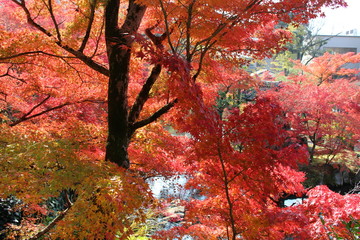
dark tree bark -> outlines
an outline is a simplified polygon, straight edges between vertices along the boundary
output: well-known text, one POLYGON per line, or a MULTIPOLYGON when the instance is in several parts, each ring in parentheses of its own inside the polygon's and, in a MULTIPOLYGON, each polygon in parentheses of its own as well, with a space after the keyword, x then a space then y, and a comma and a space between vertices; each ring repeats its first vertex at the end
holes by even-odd
POLYGON ((105 33, 110 72, 108 90, 108 136, 106 150, 106 160, 113 162, 122 167, 127 168, 130 166, 127 151, 131 136, 130 126, 128 119, 128 104, 127 97, 129 78, 129 67, 131 55, 131 49, 136 32, 137 32, 147 7, 136 4, 134 0, 129 0, 128 12, 125 21, 120 28, 118 25, 119 0, 109 0, 106 7, 105 18, 106 23, 105 28, 105 33))
MULTIPOLYGON (((149 98, 151 89, 161 73, 162 66, 159 62, 155 64, 148 78, 144 84, 135 101, 131 107, 128 106, 129 67, 131 56, 131 49, 136 35, 146 10, 146 6, 135 3, 135 0, 129 0, 128 11, 122 27, 118 27, 119 9, 120 0, 109 0, 106 7, 105 16, 105 34, 109 66, 108 103, 108 136, 106 150, 106 160, 113 162, 124 168, 130 168, 130 163, 127 152, 128 147, 132 136, 136 130, 153 122, 166 113, 175 105, 177 99, 172 100, 148 117, 140 120, 139 117, 144 105, 149 98)), ((157 48, 163 49, 162 42, 168 35, 156 36, 151 33, 152 28, 147 28, 146 34, 157 48)))

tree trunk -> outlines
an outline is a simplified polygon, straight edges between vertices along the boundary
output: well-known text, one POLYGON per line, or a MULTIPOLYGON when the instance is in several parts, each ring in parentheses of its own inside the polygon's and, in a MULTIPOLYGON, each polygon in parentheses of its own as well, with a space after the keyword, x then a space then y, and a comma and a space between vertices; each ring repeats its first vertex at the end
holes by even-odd
POLYGON ((113 51, 109 57, 110 69, 110 74, 108 88, 108 136, 106 150, 106 160, 113 162, 124 168, 129 168, 129 162, 127 154, 127 150, 130 138, 128 128, 129 128, 128 123, 127 94, 129 75, 128 77, 130 54, 130 49, 127 50, 113 51))
POLYGON ((122 26, 118 28, 119 0, 109 0, 105 12, 105 34, 110 74, 108 88, 108 136, 106 150, 106 160, 113 162, 122 167, 129 168, 130 165, 127 152, 128 147, 132 133, 128 118, 128 100, 127 96, 129 79, 129 67, 131 55, 131 49, 134 39, 147 7, 136 4, 133 0, 129 0, 128 12, 125 20, 122 26))

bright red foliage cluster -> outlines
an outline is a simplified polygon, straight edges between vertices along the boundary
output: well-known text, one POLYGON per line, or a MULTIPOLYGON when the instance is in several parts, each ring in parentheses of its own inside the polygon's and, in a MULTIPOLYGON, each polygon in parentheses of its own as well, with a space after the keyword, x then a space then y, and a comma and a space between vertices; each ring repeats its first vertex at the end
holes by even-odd
MULTIPOLYGON (((355 78, 346 76, 339 78, 338 72, 354 72, 340 67, 319 84, 310 75, 292 76, 293 82, 284 82, 276 89, 258 93, 255 103, 250 103, 230 109, 221 106, 215 107, 202 106, 200 115, 190 115, 186 120, 182 119, 177 121, 175 126, 181 131, 190 133, 191 139, 187 160, 187 172, 190 177, 187 187, 197 189, 203 200, 193 200, 186 203, 188 211, 185 224, 170 231, 169 236, 180 236, 189 235, 204 239, 226 238, 233 239, 240 236, 246 239, 282 239, 286 237, 293 237, 301 239, 327 239, 334 232, 341 237, 351 237, 345 228, 344 222, 350 221, 350 216, 359 219, 358 195, 350 195, 342 196, 329 190, 326 186, 319 186, 309 191, 301 184, 305 179, 304 173, 298 171, 299 164, 306 164, 317 156, 325 156, 324 163, 352 161, 347 156, 339 154, 353 149, 354 144, 359 140, 359 87, 352 83, 355 78), (280 199, 290 195, 307 196, 302 205, 283 208, 279 208, 280 199), (304 139, 308 139, 313 145, 308 146, 304 139)), ((338 56, 326 55, 320 59, 345 59, 354 58, 352 53, 338 56)), ((321 72, 308 66, 310 73, 321 72)), ((356 161, 346 163, 356 165, 356 161)))
POLYGON ((269 91, 263 94, 273 97, 279 101, 288 119, 293 132, 302 137, 305 137, 311 141, 310 160, 312 161, 316 155, 321 155, 326 156, 326 163, 330 162, 345 150, 351 150, 356 145, 360 138, 359 86, 355 83, 359 80, 357 74, 360 69, 351 69, 342 67, 346 63, 348 64, 360 61, 360 54, 349 53, 342 55, 331 55, 327 54, 314 60, 310 65, 306 66, 298 65, 305 73, 302 75, 291 76, 291 82, 284 83, 282 87, 276 91, 269 91))

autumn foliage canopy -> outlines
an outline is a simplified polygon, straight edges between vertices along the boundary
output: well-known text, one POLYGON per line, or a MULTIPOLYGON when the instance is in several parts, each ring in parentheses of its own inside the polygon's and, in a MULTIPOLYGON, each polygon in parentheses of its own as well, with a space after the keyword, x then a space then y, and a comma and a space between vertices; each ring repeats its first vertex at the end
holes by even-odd
POLYGON ((340 195, 323 186, 305 187, 306 174, 298 168, 316 162, 359 165, 353 150, 360 137, 359 88, 356 84, 358 70, 343 68, 344 63, 360 62, 360 54, 331 55, 327 53, 306 66, 296 63, 301 74, 293 75, 274 89, 261 91, 261 76, 252 76, 246 69, 253 60, 265 58, 283 50, 291 35, 287 29, 278 27, 279 23, 303 24, 322 14, 321 8, 346 6, 343 0, 278 0, 240 0, 228 1, 212 0, 160 1, 144 0, 121 2, 117 0, 0 0, 0 126, 1 130, 0 145, 1 157, 0 198, 15 196, 21 200, 22 222, 6 229, 8 238, 35 239, 43 236, 48 239, 138 239, 141 227, 158 207, 145 180, 155 176, 188 176, 187 188, 197 191, 201 198, 182 201, 186 213, 180 225, 169 230, 151 233, 154 239, 173 239, 188 235, 198 239, 326 239, 336 236, 351 239, 348 224, 360 219, 359 194, 340 195), (281 202, 289 195, 306 198, 301 205, 284 207, 281 202), (56 211, 44 203, 53 197, 63 196, 64 208, 56 211))

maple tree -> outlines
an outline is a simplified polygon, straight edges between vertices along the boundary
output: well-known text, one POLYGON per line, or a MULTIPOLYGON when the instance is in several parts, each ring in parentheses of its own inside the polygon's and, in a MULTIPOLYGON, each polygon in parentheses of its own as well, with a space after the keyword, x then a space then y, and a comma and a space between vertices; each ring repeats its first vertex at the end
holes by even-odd
MULTIPOLYGON (((286 50, 278 53, 272 57, 270 65, 266 68, 272 72, 278 75, 278 80, 282 80, 282 78, 287 78, 282 76, 282 74, 286 76, 290 74, 294 74, 294 71, 300 71, 294 67, 294 60, 298 60, 306 65, 311 62, 311 60, 324 54, 325 50, 322 48, 331 37, 321 39, 318 37, 320 29, 316 29, 310 24, 304 24, 297 26, 287 26, 292 34, 292 40, 286 44, 286 50)), ((262 61, 260 61, 260 68, 263 67, 262 61)), ((284 24, 279 24, 279 27, 287 27, 282 25, 284 24)))
POLYGON ((285 113, 289 115, 290 122, 289 125, 298 136, 305 137, 311 142, 311 147, 309 147, 310 161, 314 160, 315 155, 325 156, 327 164, 340 153, 347 149, 351 151, 359 139, 359 131, 360 127, 358 106, 359 96, 359 91, 358 87, 354 82, 358 80, 359 69, 346 68, 346 64, 359 62, 360 55, 352 53, 332 55, 326 52, 323 56, 314 59, 314 61, 308 65, 303 65, 298 62, 297 66, 304 74, 300 75, 289 76, 292 82, 286 82, 280 89, 263 93, 266 95, 272 95, 282 103, 285 113))
POLYGON ((301 25, 297 27, 291 26, 292 31, 293 35, 293 41, 287 45, 288 49, 287 49, 292 55, 292 59, 295 59, 301 61, 305 60, 304 64, 306 65, 311 62, 311 60, 322 55, 325 51, 322 48, 327 42, 332 37, 324 38, 326 39, 321 39, 318 37, 320 28, 316 28, 311 24, 307 24, 305 25, 301 25))
POLYGON ((198 189, 204 199, 186 202, 187 212, 182 226, 174 228, 167 232, 159 232, 159 239, 165 239, 189 235, 199 239, 235 239, 239 237, 246 239, 283 239, 287 237, 293 237, 301 239, 327 239, 330 227, 335 226, 339 234, 346 236, 345 226, 341 221, 349 221, 349 216, 359 217, 357 203, 359 199, 357 194, 343 197, 323 186, 309 191, 300 183, 305 180, 305 174, 298 171, 298 164, 305 164, 308 160, 307 147, 300 142, 295 133, 285 128, 289 121, 280 105, 272 99, 266 98, 258 98, 256 102, 247 106, 241 111, 235 107, 226 118, 220 119, 212 118, 211 124, 196 126, 194 133, 201 133, 194 137, 192 150, 188 153, 189 169, 191 177, 187 186, 192 189, 198 189), (283 208, 279 207, 281 199, 290 195, 309 196, 301 205, 283 208), (321 223, 325 218, 326 224, 321 223))
POLYGON ((301 25, 296 27, 291 26, 293 37, 291 43, 287 44, 287 49, 291 54, 293 59, 301 61, 306 60, 305 65, 310 62, 313 58, 321 56, 324 52, 324 50, 320 48, 327 43, 326 42, 331 38, 319 39, 317 36, 320 30, 321 29, 316 29, 310 24, 305 25, 301 25), (308 59, 303 59, 306 57, 308 59))
POLYGON ((91 151, 91 156, 86 152, 87 148, 80 147, 76 140, 71 137, 55 140, 48 136, 47 131, 27 128, 27 135, 23 135, 21 130, 1 124, 1 142, 7 146, 1 146, 1 156, 0 167, 3 173, 0 186, 2 199, 10 195, 15 196, 23 202, 17 207, 21 213, 22 218, 20 226, 13 225, 6 230, 7 239, 17 238, 24 239, 37 239, 48 233, 47 237, 51 239, 59 238, 64 239, 85 238, 89 239, 96 238, 103 238, 112 239, 117 235, 124 240, 136 232, 132 227, 132 223, 143 222, 146 215, 145 209, 150 208, 151 196, 148 191, 147 184, 141 179, 123 171, 118 167, 103 162, 94 163, 93 158, 97 151, 91 151), (65 202, 60 210, 55 211, 47 206, 45 201, 51 197, 57 197, 61 191, 65 202), (53 213, 48 224, 46 217, 53 213), (75 196, 70 192, 75 191, 75 196))
MULTIPOLYGON (((86 75, 96 74, 99 82, 109 76, 108 99, 108 131, 106 159, 124 167, 129 167, 127 151, 130 140, 136 130, 154 121, 174 106, 175 102, 182 100, 178 87, 182 85, 192 89, 196 88, 195 81, 211 60, 234 62, 243 63, 243 55, 258 58, 266 56, 280 48, 282 43, 288 37, 286 31, 273 28, 277 22, 305 22, 321 13, 320 6, 339 6, 344 2, 325 0, 318 4, 306 0, 292 1, 241 1, 230 4, 216 1, 209 6, 206 1, 173 2, 129 1, 127 12, 120 5, 119 1, 64 2, 59 3, 50 1, 46 2, 18 1, 4 1, 2 9, 15 9, 17 14, 7 13, 11 17, 30 25, 15 31, 9 22, 4 30, 11 29, 3 37, 2 42, 7 43, 21 32, 29 32, 33 43, 41 43, 37 47, 23 41, 12 41, 2 60, 8 62, 8 70, 3 76, 17 78, 10 73, 24 61, 34 62, 41 57, 53 61, 62 62, 61 66, 66 69, 54 71, 59 74, 69 70, 84 79, 80 83, 94 84, 94 81, 86 81, 86 75), (159 96, 158 100, 166 98, 167 102, 154 112, 146 113, 142 110, 149 97, 153 86, 161 74, 163 66, 172 74, 164 81, 168 81, 168 90, 159 96), (138 70, 130 69, 130 61, 135 54, 142 58, 148 66, 140 70, 149 72, 149 76, 138 76, 144 82, 132 104, 128 103, 128 86, 131 78, 136 79, 137 75, 129 75, 138 70), (88 71, 81 70, 76 65, 81 63, 88 67, 88 71), (155 20, 144 21, 154 15, 155 20), (105 31, 105 42, 102 35, 103 27, 105 31), (140 44, 138 48, 134 47, 136 43, 140 44), (118 25, 121 17, 122 25, 118 25), (14 49, 22 49, 20 53, 14 49), (210 20, 204 22, 204 17, 210 20), (10 48, 16 43, 16 48, 10 48), (141 112, 145 113, 140 117, 141 112)), ((33 110, 22 116, 23 120, 35 115, 34 110, 43 113, 40 109, 51 97, 45 91, 33 110)), ((55 105, 54 109, 73 103, 90 100, 83 95, 81 100, 63 99, 63 104, 55 105)), ((60 86, 65 76, 55 78, 60 86)), ((80 80, 69 77, 76 84, 80 80)), ((90 98, 93 102, 94 93, 90 98)), ((91 90, 94 86, 88 86, 91 90)))
POLYGON ((241 114, 238 109, 233 109, 230 116, 226 119, 213 118, 205 120, 213 122, 202 127, 197 126, 195 132, 199 134, 194 136, 194 148, 189 155, 190 167, 189 171, 193 172, 193 178, 189 179, 188 187, 199 189, 200 193, 205 196, 205 200, 193 200, 187 204, 189 213, 185 216, 188 224, 173 230, 175 234, 196 236, 201 239, 214 239, 218 238, 235 239, 241 236, 247 239, 263 238, 267 236, 266 229, 269 220, 266 215, 271 208, 276 206, 276 202, 284 193, 293 194, 299 193, 303 190, 301 182, 304 178, 303 174, 295 171, 298 163, 307 161, 306 154, 301 153, 305 150, 295 144, 287 147, 284 144, 289 136, 282 127, 284 123, 281 117, 281 109, 274 103, 270 103, 268 99, 258 99, 255 104, 247 106, 241 114), (293 178, 288 178, 289 174, 293 178))
MULTIPOLYGON (((282 239, 289 237, 304 239, 326 239, 336 233, 340 237, 349 237, 345 222, 350 221, 352 216, 357 220, 360 214, 357 204, 359 198, 357 194, 342 196, 331 191, 326 186, 319 186, 309 191, 301 184, 305 179, 305 174, 298 171, 299 165, 314 159, 314 148, 321 146, 321 151, 317 152, 317 157, 325 156, 326 163, 339 160, 334 159, 339 153, 351 149, 352 144, 358 142, 359 118, 359 87, 351 83, 358 69, 345 69, 341 67, 345 62, 358 61, 358 56, 351 53, 343 55, 325 55, 314 60, 313 65, 300 67, 309 69, 310 74, 292 76, 293 82, 284 82, 280 87, 259 93, 254 103, 231 104, 234 99, 227 94, 237 94, 237 89, 225 88, 224 93, 220 95, 216 111, 221 117, 207 117, 212 114, 217 115, 211 108, 195 121, 202 125, 188 125, 187 129, 193 138, 192 148, 188 154, 190 178, 187 186, 192 189, 198 189, 205 199, 195 200, 185 203, 188 211, 183 225, 172 230, 165 235, 169 238, 187 235, 195 236, 200 239, 215 239, 219 238, 234 239, 241 236, 245 239, 282 239), (281 199, 293 195, 306 198, 301 205, 281 208, 281 199), (309 149, 302 139, 305 135, 313 142, 312 136, 319 137, 309 149), (319 79, 312 76, 327 74, 328 78, 319 85, 319 79), (327 66, 334 66, 334 71, 330 74, 327 66), (346 72, 342 79, 338 78, 342 72, 346 72)), ((167 233, 161 232, 160 237, 167 233)))
MULTIPOLYGON (((286 29, 274 28, 278 22, 304 23, 320 14, 322 6, 345 6, 343 1, 324 0, 315 2, 307 0, 289 1, 263 1, 259 0, 226 2, 222 1, 164 1, 130 0, 124 5, 117 0, 69 1, 49 1, 1 0, 0 5, 2 13, 0 26, 2 47, 0 51, 2 125, 5 161, 0 166, 9 173, 18 172, 14 176, 7 174, 1 187, 3 196, 11 193, 29 203, 39 203, 42 197, 54 196, 63 189, 76 188, 79 196, 75 202, 68 201, 66 211, 61 214, 55 228, 40 230, 39 234, 49 231, 50 237, 126 239, 134 233, 130 222, 145 222, 145 210, 152 204, 146 186, 140 175, 149 176, 159 174, 166 175, 183 172, 191 176, 188 186, 198 190, 208 199, 188 202, 186 224, 168 234, 189 234, 209 239, 220 237, 235 239, 240 236, 250 239, 262 238, 277 239, 294 233, 295 226, 300 226, 302 222, 294 222, 293 228, 281 229, 271 219, 285 219, 277 201, 285 194, 301 194, 304 190, 301 184, 305 175, 296 171, 298 163, 306 161, 305 148, 292 139, 292 133, 282 128, 287 122, 281 102, 264 97, 242 109, 230 109, 217 105, 218 91, 230 91, 251 86, 251 77, 241 67, 252 59, 261 59, 281 50, 290 37, 286 29), (174 136, 167 130, 168 126, 189 136, 174 136), (137 170, 122 172, 121 168, 129 168, 137 170), (28 186, 26 193, 21 189, 28 186)), ((308 217, 306 210, 294 208, 293 213, 308 217)), ((41 213, 47 209, 34 205, 33 210, 41 213)), ((329 193, 328 201, 335 197, 329 193)))

